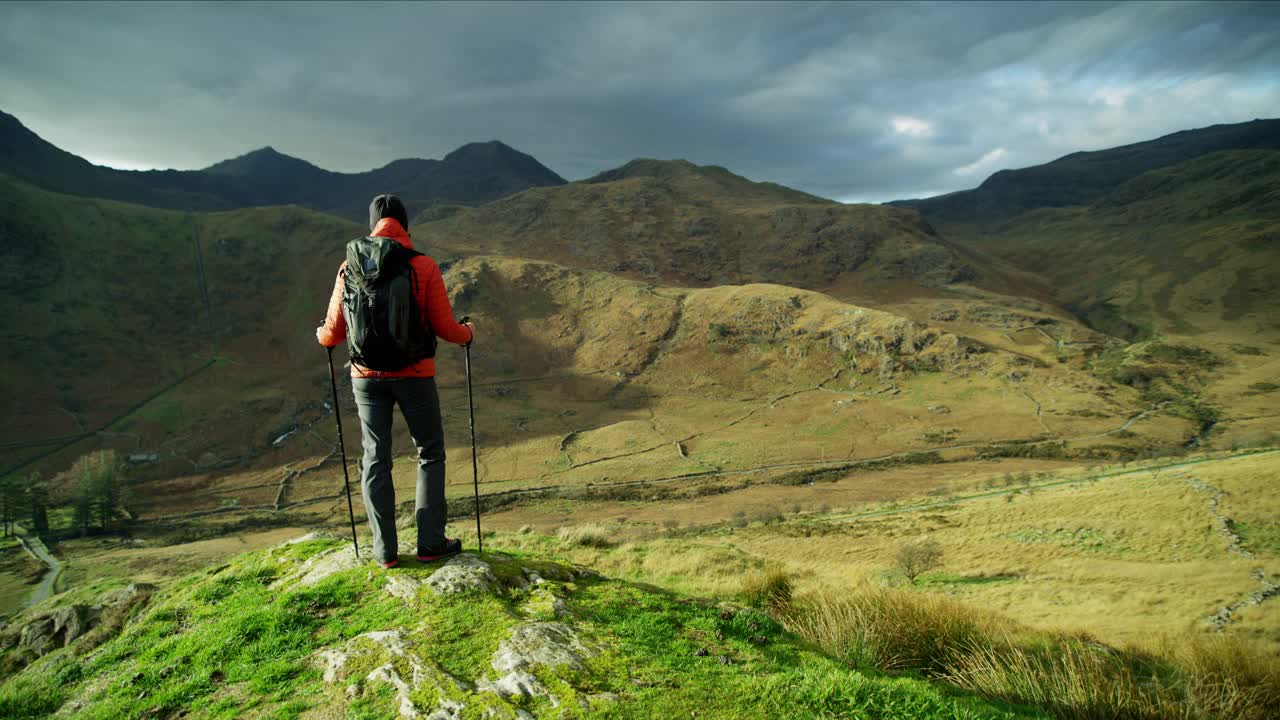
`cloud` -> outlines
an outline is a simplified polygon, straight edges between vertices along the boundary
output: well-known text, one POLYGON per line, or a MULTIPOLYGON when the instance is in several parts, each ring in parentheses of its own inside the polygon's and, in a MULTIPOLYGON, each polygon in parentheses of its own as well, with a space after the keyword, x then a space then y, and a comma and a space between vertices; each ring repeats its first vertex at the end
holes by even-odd
POLYGON ((957 168, 952 171, 954 174, 962 176, 969 176, 981 173, 985 174, 999 167, 1002 160, 1009 154, 1005 148, 1001 147, 992 150, 986 153, 979 159, 969 164, 957 168))
POLYGON ((933 131, 933 124, 923 120, 908 116, 896 116, 890 119, 894 131, 900 134, 919 138, 931 135, 933 131))
POLYGON ((266 144, 335 171, 367 170, 399 157, 439 157, 467 141, 502 139, 574 180, 638 157, 685 158, 835 198, 892 198, 971 187, 1002 166, 1038 164, 1077 150, 1106 148, 1193 127, 1275 115, 1280 92, 1280 3, 565 3, 195 3, 8 3, 0 3, 0 106, 50 141, 75 153, 135 167, 201 167, 266 144))

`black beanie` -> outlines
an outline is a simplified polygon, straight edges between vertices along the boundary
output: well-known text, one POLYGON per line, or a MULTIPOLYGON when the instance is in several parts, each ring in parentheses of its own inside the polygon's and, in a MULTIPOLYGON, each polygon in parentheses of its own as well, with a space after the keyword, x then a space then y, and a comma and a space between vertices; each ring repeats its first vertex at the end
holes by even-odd
POLYGON ((369 209, 369 226, 371 231, 382 218, 391 218, 399 222, 403 229, 408 230, 409 225, 406 208, 399 197, 391 194, 377 195, 371 203, 369 209))

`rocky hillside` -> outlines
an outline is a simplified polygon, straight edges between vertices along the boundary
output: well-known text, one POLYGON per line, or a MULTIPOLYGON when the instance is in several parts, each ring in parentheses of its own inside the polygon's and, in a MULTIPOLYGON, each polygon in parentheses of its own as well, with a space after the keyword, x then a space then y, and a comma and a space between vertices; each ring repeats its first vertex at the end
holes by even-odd
POLYGON ((162 589, 135 585, 95 597, 61 597, 59 607, 36 607, 0 629, 0 715, 7 718, 276 717, 435 718, 753 718, 757 717, 998 718, 1040 717, 932 683, 860 670, 806 647, 762 612, 602 577, 588 569, 538 557, 502 553, 464 554, 443 563, 423 564, 410 560, 390 571, 382 570, 338 539, 309 535, 185 578, 162 589))
POLYGON ((987 227, 1034 209, 1086 205, 1093 203, 1125 183, 1147 172, 1176 165, 1214 152, 1237 149, 1280 149, 1280 120, 1269 119, 1183 131, 1152 140, 1100 151, 1072 153, 1047 164, 1015 170, 1000 170, 976 188, 927 199, 897 201, 891 204, 917 209, 931 222, 946 227, 969 223, 987 227))
POLYGON ((903 281, 936 287, 973 278, 977 271, 914 213, 886 206, 842 205, 770 183, 754 183, 718 167, 702 167, 683 161, 638 160, 590 179, 555 188, 538 188, 416 227, 414 232, 431 246, 469 252, 495 253, 548 260, 579 268, 614 272, 653 282, 699 286, 767 282, 816 289, 855 279, 873 284, 903 281))
POLYGON ((400 159, 374 170, 358 173, 334 173, 266 147, 200 170, 123 171, 94 165, 43 140, 14 117, 0 111, 0 172, 56 192, 180 210, 224 210, 247 207, 295 204, 361 221, 366 217, 368 200, 378 193, 396 192, 413 208, 422 209, 437 203, 477 204, 493 200, 530 187, 565 184, 563 179, 531 157, 496 141, 468 144, 439 159, 400 159))

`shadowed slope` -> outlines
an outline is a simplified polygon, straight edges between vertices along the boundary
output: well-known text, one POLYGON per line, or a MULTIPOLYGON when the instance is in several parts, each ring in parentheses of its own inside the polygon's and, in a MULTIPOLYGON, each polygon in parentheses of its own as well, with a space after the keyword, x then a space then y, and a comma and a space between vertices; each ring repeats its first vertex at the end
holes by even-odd
POLYGON ((949 231, 956 240, 1041 274, 1056 286, 1057 297, 1098 329, 1131 339, 1158 333, 1232 335, 1237 330, 1276 338, 1280 331, 1274 320, 1280 308, 1280 242, 1280 150, 1239 150, 1214 153, 1136 177, 1087 206, 1037 210, 984 230, 960 226, 949 231))
POLYGON ((913 212, 882 206, 846 206, 770 183, 754 183, 717 167, 700 167, 684 161, 637 160, 586 181, 555 188, 535 189, 418 227, 434 244, 471 252, 499 253, 548 260, 587 269, 615 272, 656 282, 704 286, 730 283, 769 282, 816 289, 856 276, 874 284, 901 281, 938 286, 970 278, 975 272, 913 212))

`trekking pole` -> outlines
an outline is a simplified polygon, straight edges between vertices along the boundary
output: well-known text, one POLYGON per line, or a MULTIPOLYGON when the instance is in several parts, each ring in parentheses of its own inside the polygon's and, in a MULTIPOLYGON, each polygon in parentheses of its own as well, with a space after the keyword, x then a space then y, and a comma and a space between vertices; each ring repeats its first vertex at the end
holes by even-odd
MULTIPOLYGON (((474 409, 473 401, 470 354, 471 340, 464 345, 465 357, 465 368, 467 383, 467 390, 473 471, 473 481, 476 516, 477 540, 478 552, 482 552, 483 541, 481 531, 480 508, 480 498, 478 488, 478 470, 475 432, 474 409)), ((469 321, 469 316, 464 316, 460 322, 465 324, 469 321)))
POLYGON ((351 527, 354 553, 357 558, 359 557, 354 515, 350 491, 345 447, 340 416, 339 401, 336 385, 336 376, 334 370, 332 355, 333 347, 327 349, 335 416, 344 476, 344 487, 345 487, 351 527))

